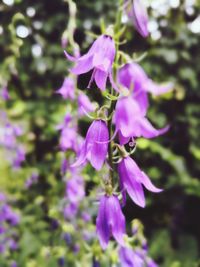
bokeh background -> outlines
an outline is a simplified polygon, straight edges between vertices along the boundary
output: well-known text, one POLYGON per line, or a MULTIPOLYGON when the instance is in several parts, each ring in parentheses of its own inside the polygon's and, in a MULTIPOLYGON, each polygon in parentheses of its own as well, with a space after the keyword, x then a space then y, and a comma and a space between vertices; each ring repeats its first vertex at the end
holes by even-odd
MULTIPOLYGON (((200 90, 199 86, 200 68, 200 4, 199 0, 154 0, 146 2, 150 18, 149 25, 150 37, 146 39, 141 38, 134 30, 133 25, 128 21, 129 26, 125 34, 128 43, 121 46, 124 51, 130 54, 136 53, 141 54, 146 51, 147 55, 141 64, 152 79, 158 82, 167 81, 174 81, 174 91, 160 98, 151 99, 151 107, 149 113, 149 118, 157 127, 161 127, 165 124, 169 123, 171 127, 168 133, 154 140, 139 140, 136 156, 138 164, 148 173, 152 180, 164 190, 161 194, 155 195, 147 193, 147 207, 143 209, 137 207, 130 201, 124 210, 127 220, 140 219, 144 225, 145 233, 149 243, 150 255, 162 266, 184 267, 200 266, 200 143, 199 139, 200 121, 200 90)), ((26 159, 22 164, 22 168, 15 170, 9 164, 4 149, 0 147, 0 190, 8 195, 13 208, 20 214, 21 221, 16 230, 19 247, 15 252, 9 251, 6 257, 0 255, 0 267, 9 266, 11 258, 20 262, 19 266, 46 266, 41 258, 41 253, 45 247, 54 245, 54 239, 59 238, 51 232, 52 215, 60 197, 64 194, 64 185, 60 176, 61 155, 58 148, 59 134, 54 127, 63 120, 67 103, 54 93, 61 85, 68 72, 68 64, 63 54, 61 43, 62 34, 66 29, 69 17, 68 7, 65 1, 57 0, 52 1, 46 0, 1 0, 0 5, 0 82, 2 87, 6 81, 10 96, 10 101, 1 100, 0 107, 8 114, 10 121, 20 126, 23 130, 23 134, 19 138, 26 151, 26 159), (29 190, 25 189, 24 184, 27 178, 34 171, 39 172, 39 181, 29 190)), ((94 39, 89 32, 100 34, 100 20, 103 19, 107 25, 114 22, 117 6, 116 0, 77 0, 77 28, 75 32, 75 38, 81 48, 81 53, 85 52, 94 39)), ((89 78, 85 75, 79 78, 78 88, 84 90, 89 78)), ((80 130, 85 133, 85 122, 80 122, 80 130)), ((96 100, 100 99, 99 93, 95 91, 92 97, 96 100)), ((122 23, 127 23, 127 18, 124 14, 122 23)), ((54 262, 47 266, 57 266, 54 262)), ((77 266, 72 264, 68 266, 77 266)))

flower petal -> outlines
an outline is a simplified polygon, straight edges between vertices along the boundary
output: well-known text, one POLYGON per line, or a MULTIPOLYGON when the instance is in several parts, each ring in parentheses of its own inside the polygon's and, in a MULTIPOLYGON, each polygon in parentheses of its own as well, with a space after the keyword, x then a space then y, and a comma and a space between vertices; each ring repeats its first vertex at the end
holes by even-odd
POLYGON ((104 90, 106 89, 106 83, 108 75, 107 73, 99 69, 96 69, 94 77, 96 83, 99 89, 104 90))
POLYGON ((103 196, 100 201, 99 209, 98 214, 96 221, 96 224, 97 234, 102 248, 104 249, 107 247, 110 236, 110 229, 108 224, 107 207, 107 197, 105 196, 103 196))

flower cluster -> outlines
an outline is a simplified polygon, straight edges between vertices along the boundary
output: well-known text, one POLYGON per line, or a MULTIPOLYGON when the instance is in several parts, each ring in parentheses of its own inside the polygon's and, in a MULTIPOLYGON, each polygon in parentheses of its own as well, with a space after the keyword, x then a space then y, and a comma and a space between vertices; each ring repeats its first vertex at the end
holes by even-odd
MULTIPOLYGON (((70 166, 72 178, 67 180, 66 195, 70 204, 65 210, 65 218, 76 215, 77 205, 84 197, 83 182, 81 178, 74 169, 85 166, 89 162, 96 171, 101 171, 106 165, 107 173, 107 177, 104 181, 104 191, 100 198, 99 209, 96 221, 97 234, 102 248, 106 249, 110 238, 113 237, 121 247, 120 252, 120 256, 123 266, 143 266, 144 262, 150 262, 146 254, 139 250, 132 250, 126 245, 125 236, 126 232, 125 219, 121 207, 126 204, 126 195, 128 194, 135 204, 141 207, 145 207, 144 187, 148 190, 155 193, 163 191, 152 184, 150 179, 139 167, 135 161, 131 156, 135 150, 137 142, 137 138, 154 138, 167 132, 169 125, 161 129, 156 129, 148 119, 149 98, 149 94, 156 96, 169 92, 172 88, 172 84, 158 84, 149 77, 138 63, 129 60, 118 50, 119 34, 115 33, 112 27, 108 27, 107 31, 96 39, 89 50, 85 55, 73 57, 65 51, 65 55, 68 60, 76 64, 70 69, 71 75, 74 79, 66 78, 62 86, 57 92, 62 95, 64 99, 68 99, 75 103, 77 100, 78 119, 85 114, 93 120, 88 129, 85 140, 78 141, 80 137, 77 132, 78 128, 73 122, 71 115, 67 115, 64 122, 59 128, 61 131, 60 146, 62 151, 73 150, 76 156, 76 161, 70 166), (104 98, 104 105, 95 109, 87 96, 82 92, 75 93, 76 81, 76 75, 84 74, 92 70, 88 88, 93 87, 93 81, 95 81, 96 85, 101 91, 104 98), (129 147, 132 151, 126 151, 129 147), (92 116, 87 113, 93 112, 92 116), (120 193, 115 191, 119 188, 120 193), (118 181, 117 185, 114 181, 118 181)), ((148 37, 148 31, 147 27, 148 19, 147 13, 140 0, 134 0, 132 4, 131 1, 125 1, 124 6, 129 16, 133 21, 138 32, 144 37, 148 37)), ((66 171, 66 162, 64 159, 62 167, 62 172, 66 171)))
POLYGON ((25 150, 23 146, 18 142, 17 138, 23 134, 22 128, 17 125, 12 124, 7 117, 7 115, 4 111, 0 111, 0 147, 2 147, 7 155, 6 158, 11 164, 13 168, 18 168, 22 165, 21 164, 25 159, 25 150))
POLYGON ((5 254, 7 250, 13 251, 17 249, 18 247, 16 239, 16 235, 14 229, 15 226, 19 224, 20 220, 20 218, 18 214, 14 212, 11 206, 7 203, 7 199, 5 195, 1 192, 0 193, 0 254, 5 254))

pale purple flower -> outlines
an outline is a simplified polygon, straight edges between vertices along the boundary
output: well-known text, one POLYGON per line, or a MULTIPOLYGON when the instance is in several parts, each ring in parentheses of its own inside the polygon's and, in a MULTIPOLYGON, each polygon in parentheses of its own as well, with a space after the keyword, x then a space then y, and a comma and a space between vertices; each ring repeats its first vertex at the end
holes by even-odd
POLYGON ((109 134, 107 126, 105 121, 101 120, 95 120, 90 126, 87 132, 86 137, 77 160, 72 166, 72 167, 76 167, 81 165, 85 163, 88 160, 91 164, 96 170, 100 170, 106 158, 108 148, 109 134))
POLYGON ((27 189, 31 187, 33 184, 37 183, 39 176, 37 173, 32 173, 30 177, 25 181, 25 186, 27 189))
POLYGON ((4 220, 8 221, 12 226, 14 226, 18 224, 19 224, 20 218, 20 216, 12 210, 10 206, 8 204, 4 204, 1 208, 0 213, 0 221, 3 216, 4 220))
POLYGON ((119 244, 123 246, 124 244, 125 224, 125 218, 121 210, 121 207, 117 196, 113 195, 109 196, 107 196, 106 195, 101 197, 100 202, 98 214, 96 222, 97 234, 102 248, 104 249, 107 247, 110 237, 113 236, 119 244))
POLYGON ((17 263, 14 261, 13 261, 10 266, 11 267, 18 267, 17 263))
MULTIPOLYGON (((146 37, 149 35, 148 28, 148 16, 146 8, 143 3, 142 0, 132 0, 130 1, 134 3, 129 3, 131 4, 127 5, 127 12, 129 17, 133 22, 134 25, 136 29, 141 35, 142 37, 146 37)), ((128 2, 127 0, 126 2, 128 2)))
POLYGON ((62 99, 69 99, 74 100, 75 98, 75 87, 74 80, 72 78, 68 77, 66 78, 65 78, 63 83, 60 89, 55 92, 59 94, 64 98, 62 99))
POLYGON ((65 218, 66 219, 70 220, 74 217, 75 217, 78 211, 78 204, 76 203, 70 203, 68 204, 64 207, 63 213, 65 218))
POLYGON ((22 147, 18 147, 16 150, 16 154, 14 160, 13 159, 13 164, 12 164, 14 168, 18 168, 20 167, 22 162, 25 161, 25 149, 22 147))
POLYGON ((2 98, 2 99, 6 101, 10 99, 9 93, 7 88, 5 85, 1 90, 0 94, 2 98))
POLYGON ((67 181, 66 186, 66 196, 70 203, 78 203, 84 198, 85 194, 84 186, 84 182, 82 177, 77 175, 73 175, 73 177, 67 181))
POLYGON ((118 99, 116 106, 115 118, 116 130, 119 134, 120 143, 122 144, 126 144, 129 140, 130 138, 135 137, 139 137, 152 138, 160 135, 165 133, 169 128, 168 126, 159 130, 155 129, 145 116, 145 112, 141 108, 141 107, 135 99, 130 95, 125 97, 123 96, 118 99))
POLYGON ((94 106, 91 102, 87 95, 83 94, 85 93, 80 93, 78 97, 78 112, 79 116, 82 116, 86 114, 84 113, 89 113, 94 111, 94 106))
POLYGON ((60 147, 62 151, 71 150, 77 151, 77 132, 75 127, 66 127, 62 129, 60 139, 60 147))
POLYGON ((69 164, 67 160, 67 159, 64 158, 62 161, 61 165, 61 169, 60 170, 62 175, 66 175, 64 174, 66 173, 69 166, 69 164))
POLYGON ((143 186, 148 190, 155 193, 158 193, 162 191, 161 189, 155 187, 152 183, 148 176, 142 171, 140 169, 133 159, 129 156, 122 158, 122 159, 118 165, 118 171, 120 179, 120 185, 123 197, 123 199, 124 203, 126 199, 126 192, 127 192, 133 201, 138 205, 142 207, 146 206, 145 205, 145 200, 143 186))
POLYGON ((68 59, 68 60, 76 62, 76 66, 71 70, 74 74, 78 75, 81 74, 86 73, 93 69, 93 73, 89 85, 94 80, 99 88, 104 91, 106 87, 107 78, 110 78, 111 83, 112 81, 112 73, 111 75, 112 70, 112 66, 115 56, 116 51, 115 50, 115 45, 114 41, 112 37, 107 35, 101 35, 93 44, 89 50, 86 54, 78 58, 77 58, 70 56, 66 51, 65 54, 68 59))

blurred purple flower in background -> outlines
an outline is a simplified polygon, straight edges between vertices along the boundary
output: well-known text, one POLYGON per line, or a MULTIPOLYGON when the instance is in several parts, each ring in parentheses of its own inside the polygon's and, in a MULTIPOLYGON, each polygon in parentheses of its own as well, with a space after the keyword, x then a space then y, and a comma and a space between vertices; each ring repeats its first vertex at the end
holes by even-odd
POLYGON ((143 172, 140 169, 135 162, 131 157, 124 157, 118 165, 118 173, 119 171, 121 189, 123 197, 123 201, 125 202, 126 196, 126 191, 127 191, 132 200, 138 205, 142 207, 146 206, 145 205, 145 200, 144 193, 142 185, 147 189, 152 192, 153 192, 157 193, 163 191, 160 189, 155 187, 151 182, 151 181, 147 175, 143 172))
POLYGON ((124 244, 125 224, 125 218, 121 210, 121 207, 117 196, 113 195, 109 196, 105 196, 107 195, 101 197, 100 202, 98 214, 96 221, 97 234, 102 248, 106 250, 110 237, 113 236, 119 244, 123 246, 124 244))
POLYGON ((89 72, 90 70, 94 69, 89 84, 89 87, 94 79, 97 85, 101 90, 105 90, 106 86, 106 82, 108 77, 112 80, 111 75, 112 70, 112 66, 115 56, 116 51, 115 50, 115 45, 114 41, 111 36, 106 35, 102 35, 96 39, 89 50, 86 54, 78 58, 77 58, 70 56, 65 50, 65 54, 68 60, 76 62, 76 66, 70 70, 75 74, 78 75, 89 72))
POLYGON ((95 110, 94 106, 88 97, 88 96, 83 93, 80 93, 78 97, 78 112, 79 116, 82 116, 86 114, 84 113, 89 113, 94 111, 95 110))
POLYGON ((146 37, 149 35, 148 28, 148 16, 146 8, 143 3, 142 0, 127 0, 126 2, 125 0, 126 10, 129 17, 133 22, 134 25, 136 29, 141 35, 141 36, 145 38, 146 37))
POLYGON ((62 99, 69 99, 74 100, 75 98, 75 87, 74 80, 72 78, 68 77, 66 78, 65 78, 63 83, 60 89, 55 92, 59 94, 64 98, 62 99))
POLYGON ((6 101, 10 99, 10 98, 7 86, 5 86, 1 89, 0 94, 1 98, 6 101))
POLYGON ((81 165, 85 163, 87 159, 91 164, 96 170, 100 170, 106 158, 108 148, 108 144, 109 136, 108 129, 106 124, 105 121, 101 120, 95 120, 90 126, 87 132, 87 134, 79 155, 77 160, 72 166, 72 167, 76 167, 81 165))

